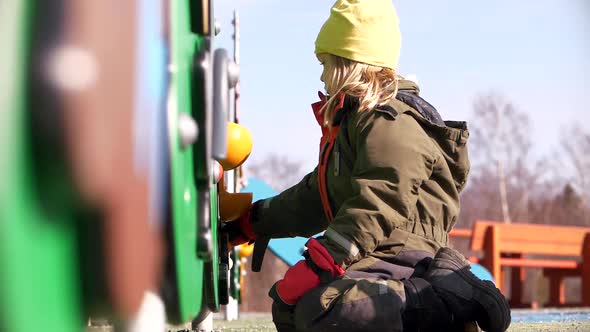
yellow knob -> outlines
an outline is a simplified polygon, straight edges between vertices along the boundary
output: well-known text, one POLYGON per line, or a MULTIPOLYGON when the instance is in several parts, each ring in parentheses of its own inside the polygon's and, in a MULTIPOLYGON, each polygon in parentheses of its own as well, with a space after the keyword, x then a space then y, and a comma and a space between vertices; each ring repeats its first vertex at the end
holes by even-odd
POLYGON ((229 121, 227 130, 228 138, 227 157, 219 161, 225 171, 231 170, 238 167, 246 161, 252 150, 253 143, 251 134, 246 128, 238 124, 229 121))
POLYGON ((238 251, 238 256, 241 258, 250 256, 253 252, 254 246, 253 244, 243 244, 239 246, 238 251))

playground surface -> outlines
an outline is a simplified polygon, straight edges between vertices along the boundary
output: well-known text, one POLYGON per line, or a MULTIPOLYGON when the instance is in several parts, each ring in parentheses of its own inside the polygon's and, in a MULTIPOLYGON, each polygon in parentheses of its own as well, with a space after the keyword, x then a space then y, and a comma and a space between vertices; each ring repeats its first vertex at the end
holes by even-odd
MULTIPOLYGON (((590 332, 590 309, 568 309, 566 310, 513 310, 513 322, 508 331, 513 332, 590 332)), ((269 332, 276 331, 269 314, 250 314, 246 313, 241 315, 241 319, 234 321, 214 320, 214 331, 229 332, 269 332)), ((177 332, 171 328, 170 332, 177 332)))
MULTIPOLYGON (((590 331, 590 309, 584 308, 582 309, 558 309, 536 310, 512 310, 513 322, 507 332, 586 332, 590 331)), ((239 320, 229 321, 223 320, 221 315, 217 314, 214 316, 213 329, 214 332, 271 332, 276 331, 272 322, 270 314, 264 313, 242 313, 239 320)), ((89 327, 86 332, 112 332, 111 328, 107 326, 98 326, 94 327, 89 327)), ((186 326, 179 326, 169 327, 167 332, 174 332, 190 330, 190 323, 186 326)))

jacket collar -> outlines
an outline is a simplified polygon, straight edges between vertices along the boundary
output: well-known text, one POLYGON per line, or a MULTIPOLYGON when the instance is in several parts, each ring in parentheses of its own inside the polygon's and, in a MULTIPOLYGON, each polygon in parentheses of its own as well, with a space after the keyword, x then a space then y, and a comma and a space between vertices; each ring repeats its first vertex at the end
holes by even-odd
MULTIPOLYGON (((333 122, 334 125, 338 125, 341 121, 345 112, 340 112, 340 110, 354 110, 358 108, 358 98, 341 93, 340 100, 335 112, 333 122)), ((318 92, 319 101, 312 104, 311 106, 318 125, 323 128, 324 118, 323 114, 320 111, 327 101, 328 97, 320 91, 318 92)), ((398 90, 401 91, 411 93, 415 95, 419 95, 420 90, 418 86, 414 81, 408 80, 401 78, 398 83, 398 90)))
MULTIPOLYGON (((346 110, 355 107, 356 103, 356 98, 348 96, 341 92, 338 97, 339 98, 334 115, 333 124, 337 124, 341 121, 343 112, 340 110, 346 110)), ((324 126, 324 115, 321 111, 324 105, 327 103, 328 97, 322 93, 323 92, 318 91, 318 96, 320 101, 316 102, 311 105, 315 118, 319 125, 323 128, 324 126)))

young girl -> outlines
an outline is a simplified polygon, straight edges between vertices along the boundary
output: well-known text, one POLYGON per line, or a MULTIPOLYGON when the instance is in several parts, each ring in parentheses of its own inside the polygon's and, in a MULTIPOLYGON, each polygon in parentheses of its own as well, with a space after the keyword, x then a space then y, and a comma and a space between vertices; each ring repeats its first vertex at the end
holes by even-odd
POLYGON ((445 122, 434 108, 420 97, 417 85, 396 75, 401 40, 396 11, 389 0, 337 0, 317 38, 315 52, 324 69, 321 78, 330 97, 311 106, 323 132, 318 167, 298 184, 272 198, 254 203, 248 215, 234 223, 233 243, 273 238, 314 235, 324 230, 323 236, 308 240, 304 259, 289 269, 283 278, 272 287, 269 294, 273 299, 273 320, 279 331, 462 331, 471 328, 477 330, 476 323, 485 331, 504 332, 510 324, 510 312, 506 300, 492 283, 481 281, 470 272, 469 264, 461 254, 447 247, 449 234, 459 213, 459 194, 465 185, 469 168, 466 145, 468 134, 465 122, 445 122))

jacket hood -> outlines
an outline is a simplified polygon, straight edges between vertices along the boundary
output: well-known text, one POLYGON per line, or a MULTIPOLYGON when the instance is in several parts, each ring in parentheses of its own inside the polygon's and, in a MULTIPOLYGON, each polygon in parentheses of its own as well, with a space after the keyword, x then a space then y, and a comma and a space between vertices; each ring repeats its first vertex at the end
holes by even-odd
POLYGON ((419 88, 416 83, 408 80, 400 80, 398 87, 398 93, 395 99, 390 102, 388 106, 390 106, 398 112, 408 114, 415 118, 434 142, 442 153, 451 171, 456 188, 460 192, 464 187, 468 177, 470 166, 468 155, 467 144, 469 133, 466 122, 462 121, 444 121, 436 109, 422 98, 419 95, 419 88))
POLYGON ((403 91, 412 93, 416 95, 419 95, 420 90, 418 84, 413 81, 404 79, 400 79, 398 82, 398 91, 403 91))

